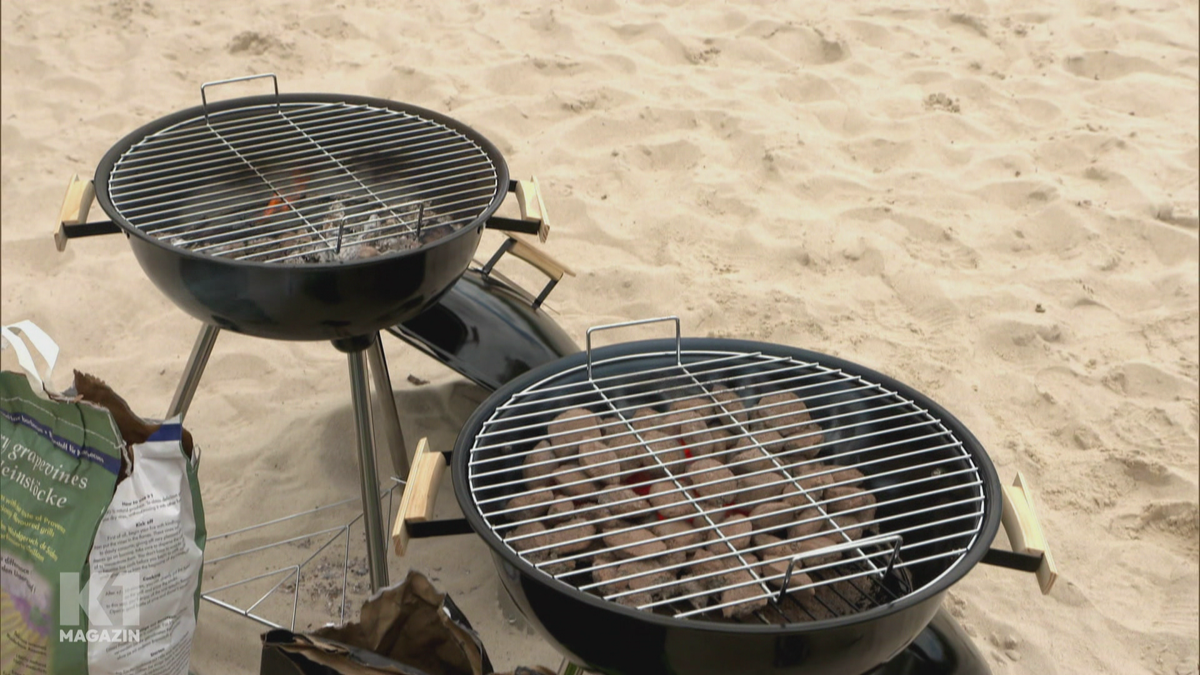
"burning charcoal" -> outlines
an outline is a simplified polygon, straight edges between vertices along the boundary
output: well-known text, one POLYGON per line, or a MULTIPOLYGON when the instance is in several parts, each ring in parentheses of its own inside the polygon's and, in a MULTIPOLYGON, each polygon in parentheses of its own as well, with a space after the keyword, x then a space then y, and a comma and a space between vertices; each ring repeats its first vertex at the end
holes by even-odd
POLYGON ((686 449, 690 450, 693 457, 697 457, 710 454, 717 450, 712 433, 698 415, 688 412, 676 412, 666 417, 665 421, 671 425, 668 429, 668 436, 676 437, 677 441, 681 442, 686 449))
POLYGON ((617 603, 627 607, 635 608, 649 604, 654 601, 651 595, 645 592, 640 592, 614 598, 617 603))
POLYGON ((809 505, 816 501, 820 500, 819 493, 811 493, 811 500, 806 495, 805 491, 793 483, 790 482, 784 485, 780 498, 784 502, 797 507, 809 505))
MULTIPOLYGON (((775 431, 768 430, 755 432, 748 436, 743 436, 733 441, 734 456, 743 459, 749 459, 754 458, 763 460, 767 464, 759 468, 766 468, 775 464, 764 454, 763 449, 771 453, 778 452, 782 447, 782 437, 775 431), (751 457, 750 453, 754 453, 751 457)), ((786 464, 789 460, 781 458, 782 462, 786 464)), ((743 472, 750 471, 750 469, 743 469, 743 472)))
POLYGON ((620 476, 617 475, 620 470, 620 466, 617 455, 600 441, 582 443, 579 448, 578 462, 589 476, 607 485, 614 485, 620 481, 620 476))
POLYGON ((535 446, 534 451, 526 456, 523 461, 524 466, 523 473, 529 488, 534 490, 549 487, 554 484, 553 478, 546 477, 557 470, 559 463, 549 460, 555 460, 555 455, 547 449, 550 444, 546 441, 542 441, 535 446))
MULTIPOLYGON (((690 572, 684 576, 683 591, 688 594, 707 592, 717 589, 722 585, 723 576, 722 572, 734 566, 736 558, 717 558, 707 550, 697 549, 690 558, 690 572)), ((693 604, 700 606, 707 604, 708 597, 699 597, 692 599, 693 604)))
POLYGON ((546 529, 541 523, 535 522, 525 524, 517 527, 505 537, 507 542, 518 552, 522 552, 541 547, 549 543, 545 535, 540 533, 544 533, 546 529), (537 535, 535 536, 525 536, 527 535, 537 535), (523 537, 518 540, 517 537, 523 537))
POLYGON ((825 529, 831 533, 837 534, 838 529, 851 539, 858 539, 864 536, 870 526, 866 524, 854 514, 838 514, 836 515, 831 515, 825 529))
POLYGON ((626 530, 637 526, 630 521, 620 518, 614 518, 614 519, 598 522, 599 529, 603 532, 614 532, 622 530, 626 530))
POLYGON ((702 540, 702 534, 686 521, 669 521, 653 524, 650 529, 657 537, 670 537, 663 541, 668 549, 680 549, 697 544, 702 540))
POLYGON ((790 473, 797 478, 797 483, 815 499, 820 499, 826 487, 834 482, 833 473, 829 472, 831 466, 821 463, 815 464, 801 464, 791 467, 790 473))
POLYGON ((662 518, 669 519, 695 513, 695 508, 688 503, 686 498, 672 481, 661 481, 651 485, 648 497, 651 504, 655 507, 662 518))
MULTIPOLYGON (((766 430, 760 430, 752 433, 748 440, 752 439, 751 445, 756 448, 760 447, 771 453, 781 453, 784 449, 784 440, 782 436, 779 432, 770 429, 766 430)), ((782 461, 787 462, 786 458, 782 461)))
POLYGON ((780 559, 789 559, 799 551, 793 542, 788 542, 773 535, 762 533, 753 535, 752 541, 759 558, 765 561, 780 559))
POLYGON ((794 519, 795 513, 790 506, 783 502, 768 502, 754 507, 750 514, 749 519, 755 531, 772 530, 785 526, 794 519))
POLYGON ((589 441, 599 440, 602 436, 596 422, 594 413, 584 408, 574 408, 559 414, 548 426, 548 432, 551 436, 550 443, 555 446, 554 453, 560 457, 564 457, 574 454, 579 444, 589 441))
POLYGON ((733 454, 728 461, 728 469, 739 475, 769 470, 775 467, 774 462, 761 450, 757 448, 750 448, 733 454))
POLYGON ((722 453, 730 447, 731 439, 729 431, 723 428, 710 428, 710 433, 713 440, 712 442, 714 458, 724 462, 728 461, 728 455, 723 455, 718 456, 714 453, 722 453))
POLYGON ((732 472, 713 459, 704 459, 691 463, 687 468, 688 478, 694 487, 693 492, 703 499, 702 504, 709 508, 719 508, 731 503, 735 497, 734 492, 737 488, 737 480, 732 472))
POLYGON ((669 410, 675 412, 684 412, 706 420, 715 414, 712 406, 712 402, 706 398, 696 397, 686 399, 673 402, 668 406, 669 410))
POLYGON ((573 518, 563 525, 561 531, 550 531, 541 536, 547 539, 547 543, 555 545, 551 552, 557 556, 563 556, 582 551, 590 546, 593 540, 588 538, 596 534, 596 527, 585 518, 573 518))
POLYGON ((451 229, 446 227, 426 227, 421 230, 420 241, 421 245, 426 245, 437 241, 447 236, 451 233, 451 229))
POLYGON ((741 476, 737 480, 737 486, 740 493, 739 499, 743 503, 754 504, 762 500, 774 498, 782 494, 786 486, 790 484, 790 480, 778 473, 763 474, 741 476))
POLYGON ((616 548, 613 552, 618 558, 625 559, 638 557, 659 555, 666 551, 666 546, 661 541, 657 541, 655 535, 648 529, 636 529, 631 531, 608 534, 604 535, 604 543, 607 547, 616 548))
POLYGON ((787 534, 789 539, 794 539, 814 534, 820 531, 828 525, 828 520, 822 516, 814 506, 793 512, 787 534))
POLYGON ((648 515, 652 507, 648 500, 638 496, 632 489, 622 488, 611 492, 602 492, 597 495, 598 501, 603 504, 607 504, 609 510, 613 515, 624 516, 636 516, 648 515))
POLYGON ((579 497, 594 493, 598 487, 589 478, 579 465, 574 463, 565 463, 558 466, 558 471, 552 477, 559 490, 569 496, 579 497))
POLYGON ((673 571, 676 570, 674 566, 682 564, 687 560, 687 555, 686 551, 678 550, 670 550, 655 559, 656 564, 669 568, 673 571))
POLYGON ((665 434, 653 430, 640 433, 646 444, 643 457, 644 466, 653 470, 657 473, 661 472, 661 464, 665 464, 677 471, 679 462, 686 458, 684 450, 679 444, 677 440, 667 438, 665 434))
MULTIPOLYGON (((575 506, 572 500, 556 502, 547 508, 547 521, 553 525, 561 524, 564 521, 574 512, 575 506)), ((589 512, 588 516, 592 516, 594 512, 589 512)))
POLYGON ((631 418, 631 425, 638 431, 643 431, 652 430, 662 432, 666 432, 665 423, 666 416, 654 409, 647 407, 636 409, 631 418))
POLYGON ((714 385, 711 390, 713 398, 720 404, 714 406, 714 412, 722 415, 719 419, 721 424, 736 428, 738 424, 745 425, 749 420, 749 414, 745 412, 745 407, 739 399, 739 395, 723 385, 714 385))
MULTIPOLYGON (((759 568, 759 574, 770 587, 777 589, 781 589, 784 581, 787 576, 787 572, 790 562, 786 559, 762 563, 759 568)), ((796 564, 788 581, 788 595, 814 595, 814 588, 802 588, 812 583, 811 577, 800 570, 800 565, 796 564)))
MULTIPOLYGON (((757 583, 750 583, 756 581, 756 577, 747 569, 738 569, 724 574, 725 585, 742 584, 735 588, 727 588, 721 592, 721 604, 737 601, 742 601, 736 604, 721 608, 722 615, 726 618, 732 618, 749 614, 766 606, 768 601, 767 597, 755 597, 762 596, 762 590, 757 583)), ((753 556, 745 555, 748 562, 757 562, 753 556)))
POLYGON ((690 560, 693 573, 699 575, 723 571, 729 567, 728 562, 731 558, 716 558, 714 554, 705 549, 698 549, 693 552, 690 560))
POLYGON ((736 515, 727 519, 718 525, 710 533, 710 542, 706 548, 711 552, 718 555, 730 552, 730 546, 738 550, 745 548, 750 544, 750 533, 753 528, 751 522, 744 516, 736 515))
MULTIPOLYGON (((818 550, 837 545, 841 541, 840 537, 830 536, 823 536, 791 543, 796 554, 818 550)), ((812 568, 834 563, 843 556, 843 552, 833 552, 811 557, 802 558, 797 564, 797 568, 812 568)))
POLYGON ((791 462, 814 458, 822 449, 818 446, 824 442, 824 436, 820 433, 810 433, 819 429, 815 425, 811 425, 801 431, 799 435, 794 435, 787 438, 783 444, 783 450, 789 452, 788 456, 791 462))
MULTIPOLYGON (((642 561, 635 561, 622 564, 618 568, 617 573, 619 577, 632 577, 625 580, 630 590, 641 590, 675 581, 675 576, 673 572, 661 570, 653 563, 642 561)), ((663 589, 649 589, 648 593, 661 593, 663 589)))
POLYGON ((520 509, 507 514, 511 521, 519 521, 537 518, 546 514, 549 504, 555 497, 554 493, 549 490, 540 490, 540 491, 522 494, 509 500, 506 505, 506 509, 520 509))
POLYGON ((617 571, 616 558, 606 553, 601 553, 593 557, 591 574, 594 581, 603 585, 597 588, 603 594, 610 594, 619 592, 626 589, 627 585, 625 581, 613 581, 620 576, 617 571))
POLYGON ((670 566, 679 564, 685 561, 689 552, 686 547, 700 543, 702 537, 687 521, 669 521, 651 525, 651 531, 658 537, 669 537, 663 540, 669 551, 660 557, 659 561, 664 565, 670 566))
POLYGON ((606 436, 605 441, 620 460, 620 472, 631 473, 654 462, 647 449, 636 436, 631 433, 623 436, 606 436))
MULTIPOLYGON (((410 250, 419 246, 418 242, 410 234, 401 234, 394 236, 385 238, 375 242, 373 244, 383 252, 400 252, 410 250)), ((385 219, 385 223, 395 219, 385 219)))
POLYGON ((597 421, 597 425, 606 443, 610 437, 616 436, 620 437, 621 434, 628 434, 629 430, 626 424, 617 417, 613 416, 607 416, 601 418, 597 421))
MULTIPOLYGON (((820 431, 820 427, 813 423, 805 405, 796 395, 790 392, 783 392, 765 396, 759 401, 758 406, 750 415, 757 420, 752 424, 753 428, 761 430, 773 429, 786 439, 797 435, 820 431)), ((798 443, 808 442, 803 439, 797 439, 798 443)))
POLYGON ((874 505, 876 501, 874 495, 855 487, 834 487, 826 490, 823 498, 829 502, 824 506, 830 514, 854 510, 852 515, 861 522, 866 522, 874 519, 875 515, 874 505))
POLYGON ((865 478, 864 474, 856 468, 841 468, 831 474, 831 482, 836 484, 840 487, 852 486, 851 487, 859 486, 865 478))

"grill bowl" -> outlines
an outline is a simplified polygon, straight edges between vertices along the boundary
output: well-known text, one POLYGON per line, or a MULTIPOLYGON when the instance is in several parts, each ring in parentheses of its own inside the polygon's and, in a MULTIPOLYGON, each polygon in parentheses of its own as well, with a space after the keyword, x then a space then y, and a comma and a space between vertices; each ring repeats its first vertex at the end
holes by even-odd
MULTIPOLYGON (((369 97, 327 94, 286 94, 237 98, 207 105, 209 116, 236 115, 242 110, 261 110, 281 106, 328 103, 368 107, 411 115, 447 128, 477 146, 495 171, 495 189, 476 215, 447 236, 419 248, 351 262, 287 264, 236 259, 198 253, 169 243, 133 223, 115 202, 110 179, 123 157, 154 135, 205 117, 204 107, 189 108, 156 120, 133 132, 112 147, 97 167, 94 182, 98 203, 128 237, 137 260, 156 287, 188 314, 209 324, 248 335, 281 340, 327 340, 367 335, 415 316, 436 302, 465 271, 480 241, 485 224, 503 201, 508 184, 508 168, 496 147, 469 127, 438 113, 410 105, 369 97)), ((359 150, 362 164, 378 163, 378 156, 367 143, 359 150)), ((205 200, 204 190, 199 190, 194 199, 205 200)))
MULTIPOLYGON (((982 558, 996 534, 1000 517, 1000 491, 995 469, 975 437, 943 408, 919 393, 883 375, 833 357, 777 345, 724 339, 685 339, 680 342, 685 365, 698 354, 743 353, 805 361, 880 386, 928 412, 930 420, 961 442, 959 453, 976 469, 981 508, 972 538, 952 561, 917 563, 908 568, 914 590, 868 609, 834 618, 777 625, 720 622, 699 617, 681 618, 625 607, 582 590, 535 567, 505 543, 486 514, 499 507, 485 501, 499 490, 487 484, 504 482, 504 473, 480 473, 471 460, 492 459, 492 466, 505 465, 504 453, 522 451, 521 432, 505 437, 505 418, 538 409, 511 405, 518 394, 522 403, 538 400, 538 391, 561 393, 567 383, 587 383, 587 354, 576 354, 530 372, 501 388, 477 410, 458 437, 453 458, 453 479, 457 499, 472 528, 488 543, 505 589, 539 631, 569 657, 597 671, 616 673, 776 673, 845 675, 863 673, 893 657, 915 638, 937 611, 943 593, 982 558), (483 450, 477 448, 485 428, 493 431, 483 450)), ((676 364, 676 341, 633 342, 591 351, 595 379, 676 364)), ((892 487, 880 476, 892 468, 886 460, 865 471, 869 488, 881 490, 880 519, 888 518, 884 502, 903 497, 904 486, 892 487)), ((838 393, 831 389, 835 413, 856 415, 857 396, 838 393)), ((856 457, 855 438, 832 439, 841 457, 856 457)), ((909 431, 890 430, 880 421, 877 439, 904 441, 909 431)), ((879 528, 883 534, 906 527, 903 513, 879 528)), ((932 527, 907 544, 936 539, 945 533, 932 527)), ((526 419, 508 425, 535 427, 542 422, 526 419)))

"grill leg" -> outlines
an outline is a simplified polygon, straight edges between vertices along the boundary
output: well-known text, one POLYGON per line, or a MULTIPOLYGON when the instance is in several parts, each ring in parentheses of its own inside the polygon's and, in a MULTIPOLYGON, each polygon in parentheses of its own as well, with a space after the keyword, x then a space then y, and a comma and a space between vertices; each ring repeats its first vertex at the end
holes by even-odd
POLYGON ((176 416, 185 416, 195 393, 221 328, 207 324, 203 324, 194 344, 192 352, 186 365, 183 377, 180 382, 166 416, 167 420, 176 416))
POLYGON ((366 349, 348 353, 352 397, 355 416, 359 455, 361 489, 369 568, 372 592, 376 592, 389 585, 385 545, 377 476, 371 405, 367 368, 368 359, 366 349))
POLYGON ((374 387, 375 398, 382 412, 385 437, 391 457, 393 469, 399 478, 407 478, 409 472, 410 460, 406 447, 395 402, 386 360, 378 333, 368 350, 367 354, 374 387))

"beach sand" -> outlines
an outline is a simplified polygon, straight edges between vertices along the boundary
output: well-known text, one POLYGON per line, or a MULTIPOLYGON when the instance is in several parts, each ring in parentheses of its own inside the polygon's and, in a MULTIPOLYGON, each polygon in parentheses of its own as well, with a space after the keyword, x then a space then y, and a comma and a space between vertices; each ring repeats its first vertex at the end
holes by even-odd
MULTIPOLYGON (((142 124, 198 102, 201 82, 274 71, 284 92, 329 91, 405 101, 449 114, 496 142, 515 177, 538 176, 555 225, 544 249, 578 271, 549 296, 554 318, 580 343, 587 326, 678 314, 685 335, 738 337, 787 344, 845 357, 905 381, 945 405, 981 439, 1006 482, 1019 471, 1029 478, 1061 575, 1052 595, 1042 597, 1032 575, 978 565, 945 601, 999 674, 1101 673, 1186 675, 1197 671, 1198 517, 1198 25, 1196 0, 1134 0, 779 3, 562 1, 556 2, 171 2, 127 0, 63 3, 2 1, 2 321, 32 319, 60 341, 63 366, 100 375, 147 417, 165 412, 199 327, 151 285, 121 236, 76 240, 58 254, 51 238, 69 176, 91 176, 108 147, 142 124)), ((219 534, 343 499, 342 510, 210 542, 209 559, 309 529, 332 527, 354 515, 358 482, 345 357, 324 343, 276 342, 223 333, 186 422, 204 450, 201 477, 210 533, 219 534)), ((394 582, 412 566, 451 594, 482 634, 498 667, 559 661, 507 604, 485 545, 474 535, 415 542, 410 556, 389 559, 394 582)), ((410 447, 423 435, 443 451, 485 393, 406 344, 384 337, 397 401, 410 447)), ((261 625, 204 603, 192 659, 199 675, 257 672, 261 625)), ((317 547, 302 543, 207 566, 206 589, 295 563, 317 547)), ((324 561, 312 584, 302 587, 298 629, 334 620, 341 574, 324 561)), ((350 586, 361 599, 365 583, 360 532, 352 538, 350 586)), ((291 601, 272 597, 258 609, 277 622, 289 619, 291 601)), ((280 578, 224 594, 245 607, 280 578)), ((543 279, 517 260, 500 266, 535 290, 543 279)), ((216 97, 262 93, 267 85, 251 82, 212 91, 216 97)), ((448 473, 438 500, 438 516, 457 514, 448 473)), ((604 337, 602 342, 664 335, 649 327, 604 337)), ((489 256, 499 240, 489 233, 478 256, 489 256)))

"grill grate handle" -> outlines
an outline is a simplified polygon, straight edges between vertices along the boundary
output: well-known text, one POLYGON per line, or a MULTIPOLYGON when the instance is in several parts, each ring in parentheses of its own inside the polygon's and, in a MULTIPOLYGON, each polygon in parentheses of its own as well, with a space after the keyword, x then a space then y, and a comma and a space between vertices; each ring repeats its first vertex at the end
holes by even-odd
POLYGON ((886 578, 893 569, 903 543, 903 537, 898 534, 893 534, 874 537, 861 540, 855 540, 800 553, 791 558, 782 582, 780 591, 777 597, 777 602, 782 602, 787 595, 796 564, 803 559, 854 549, 860 549, 882 544, 891 544, 892 548, 886 568, 878 573, 881 579, 886 578))
POLYGON ((675 322, 675 331, 677 366, 682 367, 681 324, 679 317, 675 316, 663 317, 610 324, 591 327, 586 332, 587 377, 589 381, 593 381, 592 372, 593 368, 592 349, 592 333, 612 329, 630 327, 654 323, 669 322, 675 322))
POLYGON ((277 111, 282 111, 277 77, 273 72, 226 79, 204 83, 200 87, 203 111, 206 123, 211 124, 207 105, 206 90, 209 87, 252 80, 270 78, 273 80, 274 86, 275 102, 277 111))

